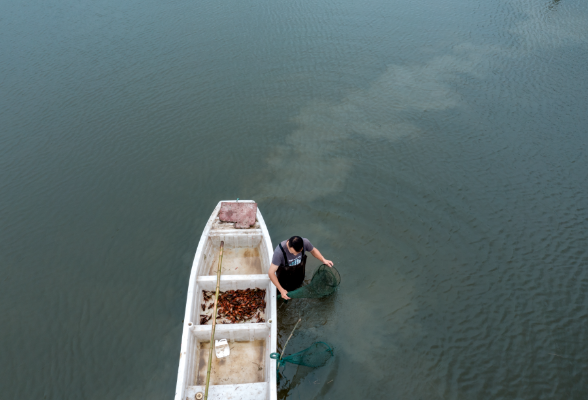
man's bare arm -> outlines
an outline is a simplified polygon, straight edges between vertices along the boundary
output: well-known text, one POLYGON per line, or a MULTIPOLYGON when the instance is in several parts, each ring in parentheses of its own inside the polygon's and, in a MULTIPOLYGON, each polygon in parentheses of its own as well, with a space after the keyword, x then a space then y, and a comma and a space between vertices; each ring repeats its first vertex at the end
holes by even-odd
POLYGON ((324 264, 325 264, 330 267, 334 266, 333 265, 333 262, 324 258, 318 249, 315 247, 311 252, 312 255, 324 264))
POLYGON ((287 300, 290 299, 287 295, 288 292, 281 286, 277 278, 276 273, 278 266, 274 264, 271 264, 269 270, 268 275, 270 279, 279 291, 283 299, 287 300))

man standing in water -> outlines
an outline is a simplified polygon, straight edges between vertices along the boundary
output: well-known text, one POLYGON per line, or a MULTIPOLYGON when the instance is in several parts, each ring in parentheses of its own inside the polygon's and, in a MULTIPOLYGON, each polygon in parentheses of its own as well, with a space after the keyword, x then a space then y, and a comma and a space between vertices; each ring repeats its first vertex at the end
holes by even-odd
POLYGON ((300 288, 305 276, 306 257, 305 252, 309 252, 316 258, 324 264, 330 267, 333 267, 333 262, 324 258, 317 248, 314 247, 306 238, 302 238, 298 236, 293 236, 288 240, 281 242, 275 249, 268 275, 274 284, 280 292, 283 299, 288 300, 287 292, 300 288))

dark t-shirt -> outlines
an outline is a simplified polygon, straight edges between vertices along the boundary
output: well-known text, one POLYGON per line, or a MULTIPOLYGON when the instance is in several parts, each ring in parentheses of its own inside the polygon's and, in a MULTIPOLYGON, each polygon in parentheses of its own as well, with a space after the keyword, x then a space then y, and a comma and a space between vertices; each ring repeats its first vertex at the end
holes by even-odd
MULTIPOLYGON (((281 243, 288 259, 288 265, 291 266, 297 265, 301 263, 302 255, 302 251, 295 256, 289 252, 287 245, 287 239, 281 243)), ((279 246, 277 246, 274 252, 272 259, 272 264, 279 266, 284 266, 284 259, 283 254, 279 246)), ((304 248, 305 252, 309 252, 314 249, 313 245, 310 243, 308 239, 304 238, 303 239, 304 248)))

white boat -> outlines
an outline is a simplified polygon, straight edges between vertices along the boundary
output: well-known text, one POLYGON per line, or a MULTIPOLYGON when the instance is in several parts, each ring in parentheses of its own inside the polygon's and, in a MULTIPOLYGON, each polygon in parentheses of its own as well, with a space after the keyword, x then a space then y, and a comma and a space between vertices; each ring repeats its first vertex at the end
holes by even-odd
MULTIPOLYGON (((200 325, 204 291, 214 291, 216 287, 218 259, 221 241, 225 242, 220 285, 220 291, 255 288, 266 290, 265 299, 266 306, 264 318, 265 322, 253 323, 224 323, 216 325, 215 340, 228 339, 230 348, 230 356, 218 359, 213 353, 208 399, 215 400, 276 400, 276 361, 270 358, 270 354, 276 351, 277 325, 276 291, 267 274, 273 252, 270 236, 258 208, 255 224, 248 229, 235 229, 232 223, 221 222, 218 217, 222 201, 216 206, 204 229, 197 248, 190 276, 183 330, 175 400, 190 400, 202 398, 205 388, 212 325, 210 320, 206 325, 200 325)), ((239 203, 254 203, 250 201, 239 200, 239 203)))

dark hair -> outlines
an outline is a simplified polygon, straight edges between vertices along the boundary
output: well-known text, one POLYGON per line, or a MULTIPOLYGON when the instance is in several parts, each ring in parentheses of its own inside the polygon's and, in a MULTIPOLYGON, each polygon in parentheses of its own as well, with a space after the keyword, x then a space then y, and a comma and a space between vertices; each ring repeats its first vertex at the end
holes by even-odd
POLYGON ((288 241, 288 243, 295 251, 300 252, 303 248, 304 243, 302 238, 298 236, 292 236, 288 241))

